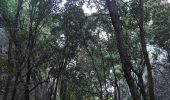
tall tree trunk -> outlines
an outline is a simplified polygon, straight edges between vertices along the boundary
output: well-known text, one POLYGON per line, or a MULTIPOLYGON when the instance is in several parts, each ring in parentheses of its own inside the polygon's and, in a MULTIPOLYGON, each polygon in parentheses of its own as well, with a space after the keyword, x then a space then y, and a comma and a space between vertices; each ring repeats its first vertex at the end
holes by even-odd
POLYGON ((12 91, 12 95, 11 100, 15 100, 15 98, 17 91, 17 85, 20 74, 20 72, 17 72, 15 82, 14 83, 14 87, 12 91))
POLYGON ((56 99, 57 98, 57 92, 60 91, 59 89, 61 89, 60 87, 61 87, 61 84, 59 84, 60 83, 60 78, 63 70, 64 70, 67 64, 67 58, 64 58, 65 59, 65 62, 62 62, 59 64, 59 72, 57 73, 57 78, 56 78, 57 80, 56 81, 55 89, 54 89, 54 97, 53 100, 58 100, 56 99), (60 87, 57 86, 59 85, 60 87), (59 88, 59 89, 58 88, 59 88))
MULTIPOLYGON (((66 98, 67 95, 67 91, 66 93, 67 89, 67 85, 66 81, 65 81, 61 79, 61 86, 60 95, 61 99, 60 97, 61 100, 66 100, 67 96, 66 98)), ((77 100, 82 100, 80 99, 79 99, 77 100)))
POLYGON ((29 71, 26 76, 27 76, 26 80, 25 89, 24 96, 24 100, 29 100, 30 95, 29 97, 29 91, 30 79, 30 71, 29 71))
POLYGON ((3 96, 3 99, 1 100, 7 100, 8 95, 9 91, 10 82, 11 80, 11 76, 9 74, 5 88, 5 92, 3 96))
POLYGON ((170 52, 167 51, 167 59, 170 67, 170 52))
POLYGON ((113 100, 118 100, 118 95, 117 90, 115 85, 114 88, 114 96, 113 100))
MULTIPOLYGON (((18 49, 19 45, 18 47, 18 42, 16 38, 16 34, 18 30, 19 22, 18 24, 19 20, 20 12, 22 8, 23 0, 18 0, 17 3, 17 10, 15 15, 14 24, 13 23, 14 27, 14 28, 15 29, 10 31, 10 36, 11 40, 15 47, 15 50, 14 50, 16 54, 18 54, 17 51, 18 53, 18 49)), ((20 73, 19 70, 16 74, 14 85, 14 87, 12 91, 12 95, 11 100, 15 100, 15 98, 17 90, 17 85, 20 73)), ((16 61, 15 64, 17 65, 16 61)), ((16 58, 16 57, 13 57, 15 58, 16 58)), ((14 55, 15 56, 17 55, 14 55)))
POLYGON ((29 94, 30 96, 29 92, 30 94, 29 90, 30 92, 29 87, 30 83, 31 73, 33 66, 32 62, 33 56, 33 50, 35 42, 35 37, 36 39, 35 35, 36 37, 35 33, 36 35, 36 30, 37 29, 33 28, 33 18, 34 16, 33 15, 34 11, 33 13, 34 8, 33 1, 31 1, 31 4, 29 5, 31 5, 29 9, 30 9, 30 17, 29 32, 28 36, 29 34, 29 36, 27 48, 28 52, 27 65, 27 71, 26 78, 25 89, 24 96, 24 100, 29 100, 30 97, 29 94))
POLYGON ((55 82, 56 78, 53 78, 53 81, 49 91, 49 95, 48 96, 49 100, 52 100, 52 96, 54 91, 52 90, 54 90, 55 82))
POLYGON ((148 77, 149 91, 149 96, 150 100, 155 100, 154 91, 154 86, 152 74, 152 70, 151 66, 150 61, 146 47, 145 33, 144 28, 144 11, 143 4, 143 0, 139 0, 140 2, 139 1, 139 6, 140 10, 139 8, 140 18, 139 22, 140 34, 140 38, 142 50, 143 55, 145 64, 146 64, 147 68, 148 77))
POLYGON ((112 23, 113 26, 115 30, 115 34, 117 43, 117 47, 120 57, 121 60, 125 78, 126 78, 127 83, 129 87, 133 100, 139 100, 140 98, 139 92, 133 78, 131 74, 131 68, 133 67, 130 61, 127 50, 126 46, 124 42, 123 34, 120 18, 118 11, 117 4, 116 6, 116 2, 115 0, 109 1, 111 0, 106 0, 106 4, 108 8, 110 15, 112 23))
POLYGON ((28 52, 27 67, 26 81, 25 85, 24 100, 29 100, 29 92, 30 94, 29 89, 31 75, 31 69, 33 68, 32 63, 32 59, 33 59, 32 55, 33 51, 32 53, 33 48, 34 40, 32 28, 32 21, 31 23, 30 28, 29 32, 30 30, 29 35, 29 39, 28 43, 29 41, 28 46, 28 51, 30 52, 28 52))
POLYGON ((147 100, 147 95, 145 89, 143 80, 142 75, 142 73, 141 73, 137 75, 138 77, 138 82, 140 89, 141 95, 142 93, 143 100, 147 100))
POLYGON ((11 74, 10 76, 11 72, 10 74, 11 70, 10 66, 11 67, 12 67, 11 64, 12 66, 11 61, 12 57, 11 59, 12 49, 12 42, 10 37, 9 41, 8 52, 8 75, 9 73, 8 77, 7 82, 5 89, 5 92, 3 96, 3 99, 1 100, 7 100, 8 95, 9 91, 9 89, 11 78, 11 74))
POLYGON ((115 67, 113 65, 113 71, 115 79, 115 83, 114 81, 115 86, 115 90, 117 99, 115 100, 121 100, 120 95, 120 91, 117 81, 116 72, 115 71, 115 67))
POLYGON ((58 87, 60 79, 60 77, 58 77, 56 83, 54 91, 54 96, 53 100, 57 100, 57 96, 58 92, 59 89, 57 89, 61 87, 58 87))

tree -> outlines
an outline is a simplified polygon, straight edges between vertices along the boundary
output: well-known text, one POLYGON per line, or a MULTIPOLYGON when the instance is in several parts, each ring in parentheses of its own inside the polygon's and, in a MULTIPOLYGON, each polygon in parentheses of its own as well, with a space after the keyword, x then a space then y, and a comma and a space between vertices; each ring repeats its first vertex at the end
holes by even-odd
POLYGON ((140 15, 139 23, 140 33, 140 38, 142 50, 145 64, 146 64, 147 68, 148 79, 149 89, 149 96, 150 100, 155 100, 154 90, 154 86, 152 74, 152 67, 151 66, 149 57, 147 52, 146 45, 145 34, 144 27, 143 23, 144 25, 144 13, 143 4, 143 0, 140 0, 139 3, 140 13, 139 11, 140 15))
POLYGON ((118 13, 118 10, 116 5, 116 1, 112 0, 112 2, 111 2, 108 0, 106 0, 107 7, 108 7, 112 23, 114 27, 115 31, 116 38, 117 42, 117 46, 120 57, 122 63, 125 76, 127 82, 130 89, 130 91, 134 100, 138 100, 140 97, 135 83, 134 82, 133 77, 131 75, 131 68, 133 67, 130 61, 129 56, 126 49, 126 45, 124 44, 123 33, 121 26, 120 17, 118 13))

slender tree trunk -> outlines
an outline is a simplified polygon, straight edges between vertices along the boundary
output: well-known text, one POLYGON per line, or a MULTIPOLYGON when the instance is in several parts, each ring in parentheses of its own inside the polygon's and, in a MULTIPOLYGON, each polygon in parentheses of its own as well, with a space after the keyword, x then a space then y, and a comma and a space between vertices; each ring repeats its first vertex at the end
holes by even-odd
MULTIPOLYGON (((95 61, 92 55, 92 54, 86 46, 86 49, 91 58, 93 67, 94 67, 94 72, 95 70, 98 80, 98 81, 100 88, 100 99, 103 100, 103 95, 102 84, 101 79, 99 75, 99 73, 95 65, 95 61)), ((85 43, 84 43, 85 45, 87 44, 85 43)))
MULTIPOLYGON (((66 100, 67 99, 66 95, 67 97, 67 91, 66 93, 67 89, 67 85, 66 81, 62 80, 61 81, 61 86, 60 95, 61 99, 60 97, 61 100, 66 100)), ((82 100, 80 96, 78 94, 79 99, 76 100, 82 100)))
POLYGON ((33 42, 34 40, 33 39, 32 26, 31 24, 30 26, 29 39, 28 43, 29 41, 28 45, 28 49, 29 53, 28 51, 27 65, 27 71, 26 78, 25 89, 24 96, 24 100, 29 100, 29 87, 30 83, 31 73, 32 61, 31 63, 32 56, 33 42))
POLYGON ((2 100, 7 100, 8 95, 9 91, 9 89, 11 78, 11 74, 10 76, 11 72, 10 74, 11 71, 11 68, 9 67, 12 67, 11 64, 12 66, 11 61, 12 57, 11 59, 12 49, 12 42, 10 37, 9 41, 8 52, 8 75, 9 73, 8 77, 7 82, 5 89, 5 92, 2 100))
POLYGON ((20 74, 20 72, 17 72, 15 82, 14 83, 14 87, 12 91, 12 95, 11 100, 15 100, 15 98, 17 90, 17 87, 18 83, 17 85, 20 74))
POLYGON ((54 86, 56 78, 54 78, 52 84, 51 89, 50 87, 50 92, 48 98, 49 96, 49 100, 52 100, 52 96, 54 88, 54 86))
POLYGON ((30 95, 29 97, 29 91, 30 79, 30 72, 28 72, 27 75, 25 87, 24 100, 29 100, 30 95))
POLYGON ((54 91, 54 96, 53 100, 58 100, 56 99, 57 97, 58 85, 60 84, 58 84, 60 79, 59 78, 58 76, 57 80, 54 91))
POLYGON ((9 74, 7 81, 5 89, 5 94, 4 92, 3 99, 1 100, 7 100, 8 95, 9 91, 9 88, 11 80, 11 76, 9 74))
POLYGON ((167 57, 169 59, 167 59, 170 67, 170 52, 167 51, 167 57))
POLYGON ((146 47, 145 33, 144 28, 144 11, 143 4, 143 0, 139 0, 140 2, 139 1, 139 6, 140 10, 139 8, 140 13, 139 11, 140 15, 139 25, 140 31, 140 38, 142 50, 143 55, 145 64, 146 64, 147 68, 148 77, 149 91, 149 96, 150 100, 155 100, 154 90, 154 86, 152 72, 152 68, 150 62, 150 61, 146 47))
POLYGON ((116 94, 117 100, 121 100, 120 95, 120 90, 118 85, 117 80, 115 69, 115 67, 113 67, 113 69, 115 80, 114 85, 115 83, 115 90, 117 93, 116 94))
MULTIPOLYGON (((16 34, 18 30, 19 22, 18 24, 19 20, 20 12, 22 8, 23 0, 18 0, 17 3, 18 3, 17 6, 17 10, 15 15, 14 24, 14 30, 10 31, 10 35, 11 41, 14 45, 15 46, 15 50, 14 50, 17 55, 18 49, 19 45, 18 47, 18 42, 16 38, 16 34)), ((20 73, 19 71, 18 71, 15 78, 14 87, 12 91, 12 95, 11 100, 15 100, 15 98, 17 90, 17 85, 20 73)), ((17 65, 16 61, 15 64, 17 65)), ((14 58, 16 58, 15 56, 14 58)))
POLYGON ((36 29, 33 28, 33 12, 34 14, 33 10, 34 6, 33 7, 33 3, 31 0, 30 13, 30 17, 29 32, 29 38, 27 48, 28 52, 27 65, 27 73, 26 78, 25 89, 24 96, 24 100, 29 100, 30 99, 29 92, 30 94, 29 89, 31 75, 31 71, 33 70, 31 70, 33 67, 32 61, 33 57, 33 50, 35 42, 35 37, 36 39, 35 35, 36 29))
POLYGON ((138 74, 138 82, 140 89, 141 95, 142 93, 143 100, 147 100, 147 97, 145 89, 143 80, 142 75, 143 74, 138 74))
POLYGON ((116 6, 116 2, 115 0, 109 1, 111 0, 106 0, 106 4, 108 8, 110 15, 112 23, 113 26, 115 30, 115 34, 117 43, 117 47, 120 57, 122 64, 123 69, 125 78, 129 87, 133 100, 140 100, 140 97, 139 92, 133 78, 131 74, 131 68, 133 67, 130 61, 127 50, 126 46, 124 42, 123 34, 120 18, 118 11, 117 4, 116 6))
POLYGON ((115 85, 114 88, 114 99, 112 100, 118 100, 118 95, 117 90, 115 85))
POLYGON ((57 79, 56 77, 57 80, 54 91, 54 96, 53 100, 58 100, 56 99, 57 95, 57 92, 59 87, 58 87, 60 80, 60 79, 62 72, 66 66, 67 64, 67 58, 65 58, 65 62, 61 62, 59 65, 60 67, 59 68, 59 72, 57 74, 57 79))

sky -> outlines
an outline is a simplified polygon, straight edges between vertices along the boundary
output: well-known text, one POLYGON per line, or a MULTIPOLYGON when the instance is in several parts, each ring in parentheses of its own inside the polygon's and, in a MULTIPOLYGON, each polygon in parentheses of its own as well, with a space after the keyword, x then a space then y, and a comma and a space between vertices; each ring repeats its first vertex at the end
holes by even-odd
MULTIPOLYGON (((84 13, 91 14, 97 11, 94 6, 93 8, 87 7, 87 4, 86 4, 84 5, 83 6, 84 13)), ((62 6, 63 5, 64 5, 65 2, 66 4, 66 0, 63 0, 62 6)), ((168 1, 169 4, 170 2, 170 0, 166 0, 168 1)), ((126 1, 131 1, 129 0, 123 0, 126 1)))

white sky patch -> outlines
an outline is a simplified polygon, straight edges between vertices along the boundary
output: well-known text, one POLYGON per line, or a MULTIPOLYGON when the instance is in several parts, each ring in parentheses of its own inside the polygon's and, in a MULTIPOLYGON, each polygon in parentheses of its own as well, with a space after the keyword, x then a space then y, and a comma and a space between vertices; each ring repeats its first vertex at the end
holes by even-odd
MULTIPOLYGON (((91 4, 88 6, 86 2, 84 5, 83 3, 83 7, 82 7, 84 11, 85 14, 91 14, 97 12, 97 10, 95 6, 95 4, 91 4)), ((63 0, 61 4, 60 3, 60 7, 64 7, 64 4, 68 1, 64 0, 63 0)))
POLYGON ((168 3, 170 3, 170 0, 168 0, 168 3))
POLYGON ((64 4, 68 1, 64 0, 63 1, 61 4, 62 8, 64 5, 64 4))
POLYGON ((112 86, 108 88, 107 91, 112 92, 113 94, 114 90, 114 87, 112 86))
POLYGON ((87 4, 84 4, 83 7, 84 13, 87 14, 91 14, 97 12, 97 10, 94 4, 91 4, 91 5, 87 7, 87 4))
POLYGON ((99 36, 101 39, 108 40, 107 33, 103 31, 103 32, 100 33, 99 36))

